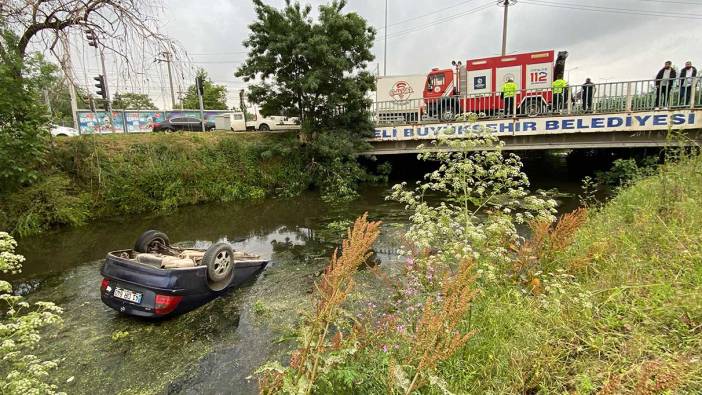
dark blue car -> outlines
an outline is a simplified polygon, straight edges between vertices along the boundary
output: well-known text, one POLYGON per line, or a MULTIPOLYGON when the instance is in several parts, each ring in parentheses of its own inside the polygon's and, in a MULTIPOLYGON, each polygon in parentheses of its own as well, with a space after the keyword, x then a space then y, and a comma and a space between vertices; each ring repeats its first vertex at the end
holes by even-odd
POLYGON ((100 271, 103 277, 101 285, 101 299, 108 306, 124 314, 150 318, 171 316, 189 311, 206 303, 230 289, 239 286, 264 269, 268 262, 258 256, 234 250, 229 243, 216 243, 206 249, 171 247, 167 235, 153 229, 141 235, 133 249, 109 252, 100 271))

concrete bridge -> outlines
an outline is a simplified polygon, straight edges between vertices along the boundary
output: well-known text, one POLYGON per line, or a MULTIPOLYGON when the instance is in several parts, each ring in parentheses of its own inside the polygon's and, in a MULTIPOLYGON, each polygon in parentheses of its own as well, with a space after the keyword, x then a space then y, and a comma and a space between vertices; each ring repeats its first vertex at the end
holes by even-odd
MULTIPOLYGON (((387 113, 390 103, 376 103, 376 108, 382 108, 386 113, 376 112, 376 124, 373 138, 368 140, 374 148, 365 154, 384 155, 415 153, 420 151, 417 146, 443 136, 454 138, 466 138, 477 131, 489 130, 505 142, 505 150, 529 150, 660 147, 680 144, 681 137, 688 145, 702 144, 702 83, 697 77, 688 96, 682 101, 683 96, 673 91, 668 102, 671 108, 658 109, 656 101, 655 81, 617 82, 597 85, 588 110, 583 112, 582 105, 575 99, 582 96, 577 87, 569 90, 565 108, 554 111, 544 105, 538 113, 527 112, 525 108, 516 105, 512 114, 477 112, 440 119, 422 118, 423 109, 430 107, 432 103, 412 103, 411 119, 423 119, 418 122, 402 122, 409 117, 388 121, 387 113), (460 122, 460 118, 471 119, 460 122), (677 133, 680 137, 671 139, 677 133)), ((498 92, 490 97, 499 97, 498 92)), ((524 97, 531 93, 525 92, 524 97)))

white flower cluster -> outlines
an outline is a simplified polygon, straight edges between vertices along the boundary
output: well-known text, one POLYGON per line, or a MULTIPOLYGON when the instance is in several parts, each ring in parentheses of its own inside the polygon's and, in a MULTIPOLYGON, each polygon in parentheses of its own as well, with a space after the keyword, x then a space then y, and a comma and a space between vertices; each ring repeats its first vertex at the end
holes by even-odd
POLYGON ((528 193, 529 182, 519 157, 513 154, 502 154, 503 143, 488 131, 466 139, 443 139, 432 142, 432 146, 418 155, 419 160, 439 162, 438 169, 426 175, 424 181, 419 181, 414 189, 409 189, 406 183, 395 185, 388 198, 405 204, 406 209, 412 211, 410 228, 406 236, 418 250, 427 249, 431 251, 432 259, 454 265, 462 260, 471 258, 477 261, 478 274, 489 280, 495 279, 499 272, 498 268, 511 259, 508 247, 518 240, 516 225, 537 217, 554 220, 556 202, 543 196, 528 193))
POLYGON ((0 232, 0 272, 15 274, 21 272, 22 263, 26 259, 22 256, 14 253, 17 243, 7 232, 0 232))

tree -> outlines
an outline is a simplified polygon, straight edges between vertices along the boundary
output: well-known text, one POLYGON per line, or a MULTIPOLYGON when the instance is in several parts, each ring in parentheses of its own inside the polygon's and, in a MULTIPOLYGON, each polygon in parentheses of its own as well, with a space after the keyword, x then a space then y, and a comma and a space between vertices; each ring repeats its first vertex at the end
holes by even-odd
MULTIPOLYGON (((108 48, 126 60, 143 58, 146 51, 155 54, 166 50, 177 56, 179 50, 174 43, 165 36, 159 33, 156 27, 160 25, 156 17, 158 10, 163 8, 159 0, 58 0, 20 1, 3 1, 0 7, 0 18, 16 36, 17 40, 13 45, 0 41, 0 58, 5 63, 12 61, 16 57, 22 60, 30 53, 30 44, 36 44, 53 52, 63 35, 72 32, 83 34, 85 30, 91 30, 96 33, 101 46, 108 48)), ((21 69, 14 68, 14 75, 21 79, 21 69)), ((13 61, 13 66, 23 66, 13 61)), ((139 64, 135 62, 127 62, 128 65, 139 64)))
MULTIPOLYGON (((49 115, 42 103, 40 89, 46 82, 45 64, 39 56, 32 56, 22 59, 14 53, 0 64, 0 193, 12 190, 20 186, 30 184, 37 180, 39 167, 43 162, 49 137, 48 128, 49 115), (23 70, 21 78, 17 78, 15 71, 23 70)), ((14 45, 18 37, 4 28, 0 19, 0 40, 14 45)))
MULTIPOLYGON (((227 102, 226 95, 227 90, 225 86, 214 84, 204 69, 198 69, 196 76, 202 77, 204 81, 203 105, 205 110, 225 110, 228 108, 226 102, 227 102)), ((183 99, 183 107, 187 109, 199 109, 199 102, 196 85, 189 86, 183 99)))
POLYGON ((115 93, 114 98, 112 105, 114 109, 134 110, 151 109, 155 109, 156 107, 149 96, 147 94, 129 93, 115 93))
POLYGON ((355 13, 343 13, 346 0, 337 0, 319 7, 319 19, 315 22, 310 15, 312 6, 302 6, 297 2, 286 1, 286 6, 281 10, 265 4, 260 0, 254 0, 257 19, 250 27, 250 34, 244 45, 249 49, 248 58, 235 74, 247 81, 258 81, 249 87, 249 100, 262 105, 261 112, 265 114, 280 114, 300 117, 302 124, 315 129, 330 128, 342 128, 360 133, 369 133, 371 128, 367 110, 370 103, 366 96, 368 92, 374 89, 374 77, 366 70, 368 62, 374 59, 371 50, 376 33, 362 17, 355 13))
POLYGON ((302 123, 302 136, 315 183, 320 188, 324 200, 348 200, 357 196, 356 186, 368 176, 356 160, 356 153, 368 146, 363 138, 371 135, 372 127, 368 110, 371 103, 366 94, 374 88, 374 77, 366 70, 367 63, 374 58, 371 51, 376 31, 357 13, 343 13, 346 0, 335 0, 319 7, 319 16, 316 22, 311 16, 311 6, 286 0, 286 6, 280 10, 265 4, 260 0, 254 0, 257 20, 249 26, 250 34, 244 44, 249 50, 247 59, 234 74, 248 82, 254 82, 249 88, 249 100, 261 105, 261 113, 265 115, 277 114, 299 117, 302 123))

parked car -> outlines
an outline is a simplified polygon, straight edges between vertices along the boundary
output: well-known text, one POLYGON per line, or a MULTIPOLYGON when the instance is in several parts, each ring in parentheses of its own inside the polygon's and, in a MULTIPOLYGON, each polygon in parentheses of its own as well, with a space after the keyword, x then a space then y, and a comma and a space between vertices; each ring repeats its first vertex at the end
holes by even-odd
POLYGON ((80 135, 79 131, 74 128, 63 126, 52 124, 50 131, 51 135, 55 137, 69 137, 76 136, 80 135))
MULTIPOLYGON (((175 117, 159 123, 160 122, 153 122, 152 131, 157 132, 161 131, 165 132, 182 131, 202 131, 200 118, 190 117, 175 117)), ((210 131, 215 129, 215 123, 210 121, 205 121, 205 130, 210 131)))
POLYGON ((256 255, 234 250, 230 244, 222 242, 213 244, 208 249, 184 248, 170 245, 169 238, 165 233, 155 230, 145 231, 137 240, 134 248, 109 252, 100 270, 103 277, 101 284, 101 301, 118 312, 139 317, 156 318, 180 314, 196 308, 208 302, 232 288, 240 286, 262 270, 269 262, 256 255))

